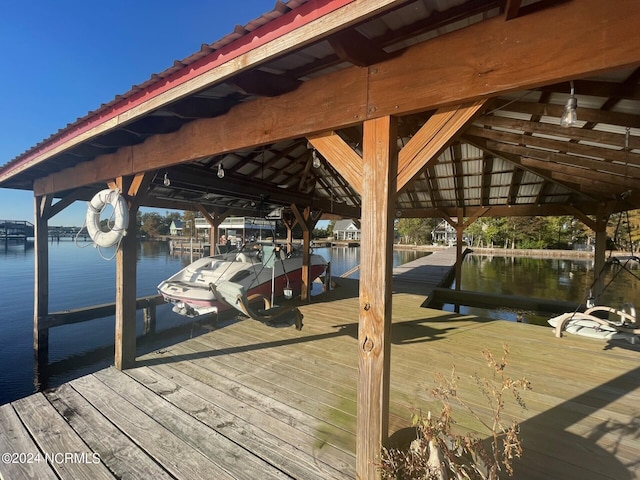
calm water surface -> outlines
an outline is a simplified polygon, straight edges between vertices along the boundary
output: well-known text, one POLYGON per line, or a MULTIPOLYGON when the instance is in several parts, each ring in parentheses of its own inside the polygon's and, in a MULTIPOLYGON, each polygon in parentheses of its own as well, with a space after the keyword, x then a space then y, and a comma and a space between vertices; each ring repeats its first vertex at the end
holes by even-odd
MULTIPOLYGON (((34 368, 32 344, 33 307, 33 276, 34 250, 12 245, 7 249, 0 243, 0 313, 0 404, 31 394, 39 388, 34 383, 34 368)), ((580 301, 588 289, 592 274, 590 261, 473 256, 466 257, 463 269, 462 289, 580 301)), ((112 302, 115 298, 115 260, 104 261, 94 247, 78 248, 73 241, 68 239, 50 243, 50 312, 112 302)), ((113 363, 114 317, 109 317, 88 322, 55 328, 50 331, 48 385, 52 386, 109 365, 113 363)), ((139 245, 137 296, 156 294, 156 285, 189 263, 188 256, 172 256, 164 242, 144 242, 139 245)), ((138 312, 138 355, 208 331, 206 324, 173 314, 168 304, 158 307, 156 333, 142 336, 142 313, 138 312)), ((337 277, 359 263, 359 248, 320 248, 314 250, 331 262, 333 275, 337 277)), ((625 277, 621 282, 616 281, 617 288, 608 290, 614 305, 626 300, 640 299, 639 281, 625 277)), ((475 313, 485 316, 515 320, 515 312, 502 311, 492 312, 463 309, 461 313, 475 313)), ((394 265, 405 263, 426 253, 411 251, 394 251, 394 265)), ((313 294, 320 293, 321 286, 315 283, 313 294)), ((359 277, 357 271, 351 278, 359 277)))
MULTIPOLYGON (((594 277, 593 260, 546 258, 548 259, 508 256, 496 256, 473 254, 465 257, 462 270, 461 289, 498 294, 515 295, 580 303, 585 303, 594 277)), ((640 309, 640 265, 635 261, 626 262, 622 260, 620 264, 608 263, 603 272, 605 289, 599 303, 620 308, 624 302, 631 302, 640 309)), ((465 314, 471 314, 485 317, 515 321, 518 312, 506 309, 488 310, 461 306, 458 311, 465 314)), ((548 316, 542 316, 534 312, 523 311, 525 322, 547 326, 548 316)), ((452 311, 456 308, 452 305, 444 305, 443 310, 452 311)))

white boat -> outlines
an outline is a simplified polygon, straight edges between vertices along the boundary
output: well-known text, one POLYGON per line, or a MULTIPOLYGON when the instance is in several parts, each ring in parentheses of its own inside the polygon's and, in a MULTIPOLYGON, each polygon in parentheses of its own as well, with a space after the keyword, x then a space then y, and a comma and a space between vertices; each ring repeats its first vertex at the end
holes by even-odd
POLYGON ((563 331, 583 336, 605 340, 620 339, 626 340, 633 344, 640 340, 640 326, 637 322, 635 309, 632 304, 626 303, 619 309, 606 306, 596 306, 589 308, 583 312, 568 312, 552 318, 547 321, 554 329, 556 337, 561 337, 563 331), (601 318, 602 314, 606 314, 608 318, 601 318), (609 319, 612 314, 615 319, 609 319))
MULTIPOLYGON (((299 294, 302 286, 302 255, 286 255, 283 249, 272 246, 256 245, 252 247, 244 247, 238 252, 200 258, 158 285, 157 289, 166 301, 174 304, 173 311, 179 314, 191 317, 219 312, 236 305, 230 302, 220 302, 209 285, 234 284, 248 297, 258 295, 272 299, 283 296, 288 297, 299 294)), ((323 274, 327 265, 326 261, 322 256, 311 254, 310 260, 311 281, 323 274)))

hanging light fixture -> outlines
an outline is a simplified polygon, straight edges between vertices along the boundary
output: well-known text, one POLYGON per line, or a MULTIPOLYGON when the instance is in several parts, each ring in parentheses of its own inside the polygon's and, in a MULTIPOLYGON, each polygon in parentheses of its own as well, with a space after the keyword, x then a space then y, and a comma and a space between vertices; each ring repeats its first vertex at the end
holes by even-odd
POLYGON ((318 168, 321 166, 321 162, 316 150, 314 149, 313 148, 312 155, 312 164, 313 168, 318 168))
POLYGON ((225 173, 223 169, 222 163, 219 163, 218 166, 217 173, 217 177, 221 179, 225 176, 225 173))
POLYGON ((577 100, 574 94, 574 86, 573 81, 570 81, 571 89, 570 96, 567 100, 564 111, 562 115, 560 125, 563 127, 572 127, 576 125, 577 119, 576 109, 577 107, 577 100))
POLYGON ((168 176, 168 172, 165 172, 163 182, 164 186, 168 187, 169 185, 170 187, 171 182, 168 176))

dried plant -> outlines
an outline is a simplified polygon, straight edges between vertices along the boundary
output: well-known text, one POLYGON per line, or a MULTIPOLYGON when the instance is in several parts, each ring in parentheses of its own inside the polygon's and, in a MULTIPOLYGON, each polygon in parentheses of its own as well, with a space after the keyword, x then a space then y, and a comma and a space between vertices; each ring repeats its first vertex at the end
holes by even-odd
POLYGON ((443 405, 440 414, 436 417, 429 411, 425 417, 421 412, 413 413, 412 422, 417 432, 417 438, 412 442, 407 450, 383 448, 377 466, 383 480, 419 479, 423 480, 474 479, 496 480, 503 471, 509 476, 513 475, 512 459, 522 456, 522 448, 519 433, 519 425, 515 420, 505 423, 503 416, 506 397, 510 394, 521 408, 526 408, 520 392, 531 389, 529 381, 525 378, 514 380, 504 373, 507 363, 508 348, 505 344, 503 357, 498 362, 488 350, 482 352, 493 374, 491 379, 474 374, 475 382, 488 403, 491 414, 486 418, 476 413, 473 407, 458 395, 458 376, 453 365, 450 377, 436 375, 436 386, 431 393, 443 405), (464 435, 453 433, 452 426, 456 423, 452 416, 452 404, 457 404, 474 417, 486 429, 487 441, 470 432, 464 435))

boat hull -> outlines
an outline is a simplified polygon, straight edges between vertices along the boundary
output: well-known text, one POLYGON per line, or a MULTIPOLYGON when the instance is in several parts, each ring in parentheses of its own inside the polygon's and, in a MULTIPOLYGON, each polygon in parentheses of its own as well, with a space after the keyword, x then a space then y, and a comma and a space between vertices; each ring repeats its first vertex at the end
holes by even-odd
MULTIPOLYGON (((276 261, 274 273, 273 268, 265 267, 255 259, 243 257, 241 261, 236 260, 230 261, 220 260, 215 257, 208 257, 197 261, 158 285, 158 291, 167 302, 174 304, 174 311, 182 315, 193 316, 225 311, 229 306, 219 302, 209 288, 209 284, 221 281, 230 281, 241 285, 248 296, 260 294, 268 298, 272 296, 272 280, 273 282, 273 297, 282 297, 286 287, 292 290, 293 295, 299 295, 302 289, 302 259, 297 257, 276 261)), ((312 281, 324 273, 327 263, 321 256, 313 255, 311 259, 310 274, 312 281)))

